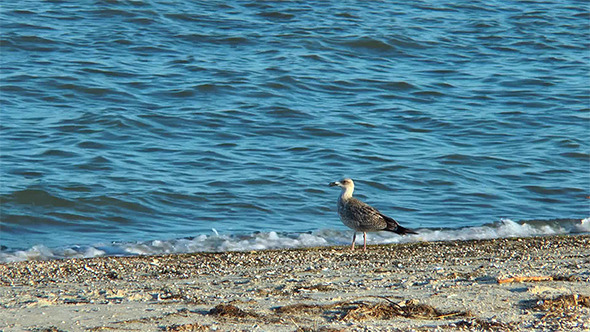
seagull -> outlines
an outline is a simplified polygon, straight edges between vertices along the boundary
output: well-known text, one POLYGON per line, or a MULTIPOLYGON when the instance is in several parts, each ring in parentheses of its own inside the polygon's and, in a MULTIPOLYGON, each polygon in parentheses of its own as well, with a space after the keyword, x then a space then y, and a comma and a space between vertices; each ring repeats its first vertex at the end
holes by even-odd
POLYGON ((338 213, 343 224, 354 230, 352 241, 352 250, 354 250, 357 231, 362 231, 364 238, 364 251, 366 251, 366 232, 377 231, 390 231, 401 235, 408 234, 417 234, 415 231, 401 226, 397 221, 383 214, 371 206, 357 199, 352 197, 354 189, 354 181, 348 177, 339 181, 329 183, 329 186, 339 186, 342 190, 341 194, 338 200, 338 213))

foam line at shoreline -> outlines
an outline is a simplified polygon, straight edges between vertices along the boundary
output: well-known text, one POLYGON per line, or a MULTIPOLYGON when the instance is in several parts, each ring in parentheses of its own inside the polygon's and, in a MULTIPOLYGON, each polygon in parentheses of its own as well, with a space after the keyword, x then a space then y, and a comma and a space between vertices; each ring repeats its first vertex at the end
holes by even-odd
MULTIPOLYGON (((100 243, 89 246, 74 246, 58 248, 50 248, 43 245, 37 245, 25 250, 3 250, 0 254, 0 263, 34 260, 45 260, 71 258, 87 258, 105 256, 149 255, 200 252, 252 251, 256 250, 347 245, 350 241, 351 231, 347 230, 328 230, 324 229, 311 232, 297 233, 262 232, 234 235, 220 234, 213 230, 211 235, 203 234, 195 237, 166 240, 155 240, 142 242, 100 243)), ((590 217, 580 220, 570 219, 525 221, 517 222, 507 219, 492 224, 454 229, 418 229, 419 235, 400 236, 387 232, 369 233, 368 238, 371 244, 383 244, 438 241, 467 240, 573 234, 590 233, 590 217)))

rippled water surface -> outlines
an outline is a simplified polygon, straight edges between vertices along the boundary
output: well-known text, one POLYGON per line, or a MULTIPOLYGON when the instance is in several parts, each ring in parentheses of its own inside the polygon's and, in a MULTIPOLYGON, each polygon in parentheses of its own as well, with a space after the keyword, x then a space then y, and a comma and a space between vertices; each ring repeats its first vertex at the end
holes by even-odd
POLYGON ((1 153, 1 244, 4 250, 26 249, 36 245, 54 247, 103 242, 183 239, 217 232, 223 236, 345 229, 334 211, 338 191, 326 184, 345 176, 356 179, 356 195, 407 226, 421 229, 475 227, 509 218, 513 220, 581 219, 590 216, 590 134, 589 11, 584 1, 456 1, 445 3, 430 1, 391 2, 201 1, 17 1, 1 3, 0 149, 1 153))

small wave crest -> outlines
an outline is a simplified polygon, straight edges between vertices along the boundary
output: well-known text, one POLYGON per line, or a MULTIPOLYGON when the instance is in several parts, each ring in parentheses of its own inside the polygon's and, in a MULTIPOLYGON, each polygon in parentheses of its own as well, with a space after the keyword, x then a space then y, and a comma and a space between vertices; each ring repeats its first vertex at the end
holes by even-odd
MULTIPOLYGON (((0 253, 0 262, 5 263, 32 260, 45 260, 71 258, 87 258, 103 256, 121 256, 208 252, 243 251, 349 245, 351 238, 351 230, 329 230, 325 229, 312 232, 298 233, 260 232, 244 235, 223 235, 212 229, 213 235, 200 235, 196 237, 167 240, 157 240, 142 242, 125 242, 105 244, 97 244, 93 246, 76 246, 64 248, 51 248, 41 245, 36 245, 29 249, 13 251, 3 249, 0 253)), ((388 232, 368 233, 367 240, 369 244, 384 244, 437 241, 470 240, 567 234, 577 234, 590 233, 590 218, 580 219, 536 220, 515 222, 509 219, 504 219, 496 223, 487 225, 452 229, 418 229, 418 234, 401 237, 388 232)))

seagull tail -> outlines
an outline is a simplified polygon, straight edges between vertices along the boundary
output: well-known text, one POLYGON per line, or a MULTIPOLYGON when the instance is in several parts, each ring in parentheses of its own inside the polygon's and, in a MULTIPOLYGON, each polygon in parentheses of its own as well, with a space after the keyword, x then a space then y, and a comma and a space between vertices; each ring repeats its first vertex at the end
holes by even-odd
POLYGON ((396 233, 401 235, 412 234, 418 234, 417 232, 411 229, 403 227, 404 226, 398 225, 394 230, 390 230, 396 233))
POLYGON ((386 231, 390 231, 401 235, 412 234, 418 234, 417 232, 411 229, 401 226, 397 221, 392 218, 388 217, 384 215, 380 215, 387 221, 387 226, 386 231))

